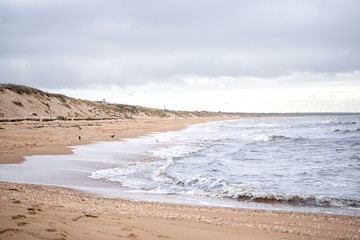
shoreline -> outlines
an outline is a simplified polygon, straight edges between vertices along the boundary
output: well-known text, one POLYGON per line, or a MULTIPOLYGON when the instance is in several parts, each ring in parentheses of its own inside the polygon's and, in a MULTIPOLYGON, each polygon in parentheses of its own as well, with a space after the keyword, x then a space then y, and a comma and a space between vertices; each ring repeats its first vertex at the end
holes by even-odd
MULTIPOLYGON (((0 182, 0 239, 32 239, 45 238, 72 239, 76 238, 97 239, 163 239, 271 239, 279 238, 286 239, 301 239, 305 237, 309 239, 360 239, 360 216, 337 215, 320 213, 244 209, 234 208, 197 206, 127 200, 119 198, 107 198, 75 190, 60 187, 40 185, 0 182)), ((8 123, 0 125, 4 129, 0 129, 1 145, 1 164, 8 163, 20 163, 24 155, 65 154, 72 154, 71 149, 65 146, 88 144, 94 141, 118 141, 124 138, 137 137, 155 132, 180 130, 191 124, 213 121, 231 120, 236 118, 197 118, 195 119, 149 119, 127 120, 105 120, 92 122, 70 121, 8 123), (81 134, 82 140, 76 138, 81 134), (113 139, 110 134, 115 134, 113 139)))
POLYGON ((305 213, 265 210, 238 209, 215 207, 206 207, 126 200, 119 198, 106 198, 70 189, 52 186, 0 182, 1 197, 0 202, 1 209, 0 222, 0 238, 5 239, 36 239, 40 238, 75 239, 164 239, 277 239, 359 239, 360 223, 360 217, 313 213, 305 213))
POLYGON ((187 125, 215 121, 219 121, 235 119, 240 119, 240 117, 233 118, 225 117, 211 117, 207 118, 189 118, 167 119, 153 118, 155 119, 136 119, 130 120, 126 119, 110 120, 95 120, 90 122, 85 120, 64 121, 38 122, 29 121, 15 122, 0 122, 0 164, 10 164, 23 162, 25 156, 38 155, 49 155, 72 154, 71 149, 67 147, 88 144, 99 141, 120 141, 125 138, 132 138, 142 136, 154 132, 159 132, 174 131, 184 129, 187 125))

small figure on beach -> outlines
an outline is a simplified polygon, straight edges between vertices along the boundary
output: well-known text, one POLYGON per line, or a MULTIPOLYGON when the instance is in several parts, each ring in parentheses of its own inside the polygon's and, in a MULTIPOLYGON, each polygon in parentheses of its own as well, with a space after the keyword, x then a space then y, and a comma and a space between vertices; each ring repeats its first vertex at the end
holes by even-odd
POLYGON ((78 139, 81 140, 81 136, 79 136, 78 139))
POLYGON ((109 136, 113 138, 116 136, 114 135, 109 136))

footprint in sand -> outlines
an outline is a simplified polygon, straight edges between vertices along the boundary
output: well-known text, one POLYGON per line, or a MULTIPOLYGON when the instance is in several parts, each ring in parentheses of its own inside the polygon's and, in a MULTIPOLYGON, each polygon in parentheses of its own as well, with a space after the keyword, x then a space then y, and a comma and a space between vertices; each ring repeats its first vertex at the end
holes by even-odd
POLYGON ((36 211, 41 212, 42 211, 39 207, 35 206, 33 206, 26 209, 28 210, 27 214, 34 215, 36 214, 36 211))
POLYGON ((15 220, 25 218, 27 217, 24 215, 15 215, 11 217, 13 218, 11 219, 15 220))
POLYGON ((125 227, 120 230, 124 231, 131 231, 133 230, 129 227, 125 227))
MULTIPOLYGON (((10 232, 17 232, 20 230, 18 229, 8 228, 0 231, 0 235, 3 234, 10 232)), ((10 236, 12 236, 11 234, 10 236)))
POLYGON ((127 237, 127 238, 134 239, 138 238, 138 236, 137 235, 132 233, 133 234, 129 234, 127 237))
POLYGON ((20 204, 22 202, 19 200, 13 200, 12 203, 15 204, 20 204))
POLYGON ((171 238, 165 235, 159 235, 156 237, 161 238, 171 238))
POLYGON ((29 211, 40 211, 38 212, 42 211, 39 207, 35 206, 33 206, 26 209, 29 211))

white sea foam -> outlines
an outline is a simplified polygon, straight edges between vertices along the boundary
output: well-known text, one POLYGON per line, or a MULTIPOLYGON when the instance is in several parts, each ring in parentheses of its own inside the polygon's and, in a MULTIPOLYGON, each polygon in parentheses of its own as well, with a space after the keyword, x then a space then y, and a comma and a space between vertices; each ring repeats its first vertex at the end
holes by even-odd
POLYGON ((153 174, 153 180, 162 182, 167 183, 173 184, 177 184, 178 182, 177 180, 168 176, 167 173, 168 168, 173 164, 174 164, 174 162, 173 158, 168 158, 168 159, 165 164, 156 170, 155 174, 153 174))
POLYGON ((219 200, 230 199, 235 202, 261 202, 301 206, 336 207, 359 210, 360 192, 358 188, 360 176, 360 131, 357 131, 360 117, 340 117, 330 121, 324 118, 288 118, 246 119, 222 122, 217 122, 195 125, 178 132, 155 133, 146 137, 127 140, 121 142, 99 143, 74 147, 75 155, 57 156, 46 156, 46 161, 41 156, 28 158, 35 159, 16 166, 0 166, 0 180, 11 181, 21 177, 30 183, 41 183, 90 189, 95 186, 99 189, 105 186, 113 192, 121 190, 133 193, 169 194, 182 198, 211 197, 219 200), (63 177, 69 173, 73 178, 63 177))
MULTIPOLYGON (((112 181, 119 181, 126 187, 163 193, 181 193, 222 198, 229 198, 244 201, 266 202, 320 206, 358 206, 360 199, 359 191, 353 191, 357 185, 355 178, 359 173, 353 170, 360 166, 355 157, 358 153, 353 147, 349 150, 346 144, 353 144, 356 139, 346 140, 350 143, 343 142, 344 146, 335 150, 328 145, 333 141, 338 142, 336 135, 329 139, 326 123, 321 119, 281 119, 265 119, 234 121, 197 128, 193 127, 184 131, 172 134, 161 134, 155 135, 162 147, 152 149, 148 152, 154 160, 150 163, 139 162, 128 167, 96 173, 92 177, 102 177, 112 181), (356 168, 349 168, 344 162, 345 152, 349 157, 348 161, 356 168), (341 191, 336 188, 340 186, 348 190, 341 191)), ((346 123, 355 122, 342 119, 339 121, 331 121, 331 128, 337 127, 343 132, 355 125, 346 123)))

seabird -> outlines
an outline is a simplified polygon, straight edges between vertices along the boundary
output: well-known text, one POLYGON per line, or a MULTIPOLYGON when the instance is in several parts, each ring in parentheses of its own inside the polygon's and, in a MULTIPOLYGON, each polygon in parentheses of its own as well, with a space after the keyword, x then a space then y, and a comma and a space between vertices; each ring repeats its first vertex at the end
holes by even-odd
POLYGON ((114 135, 109 136, 113 138, 116 136, 114 135))

